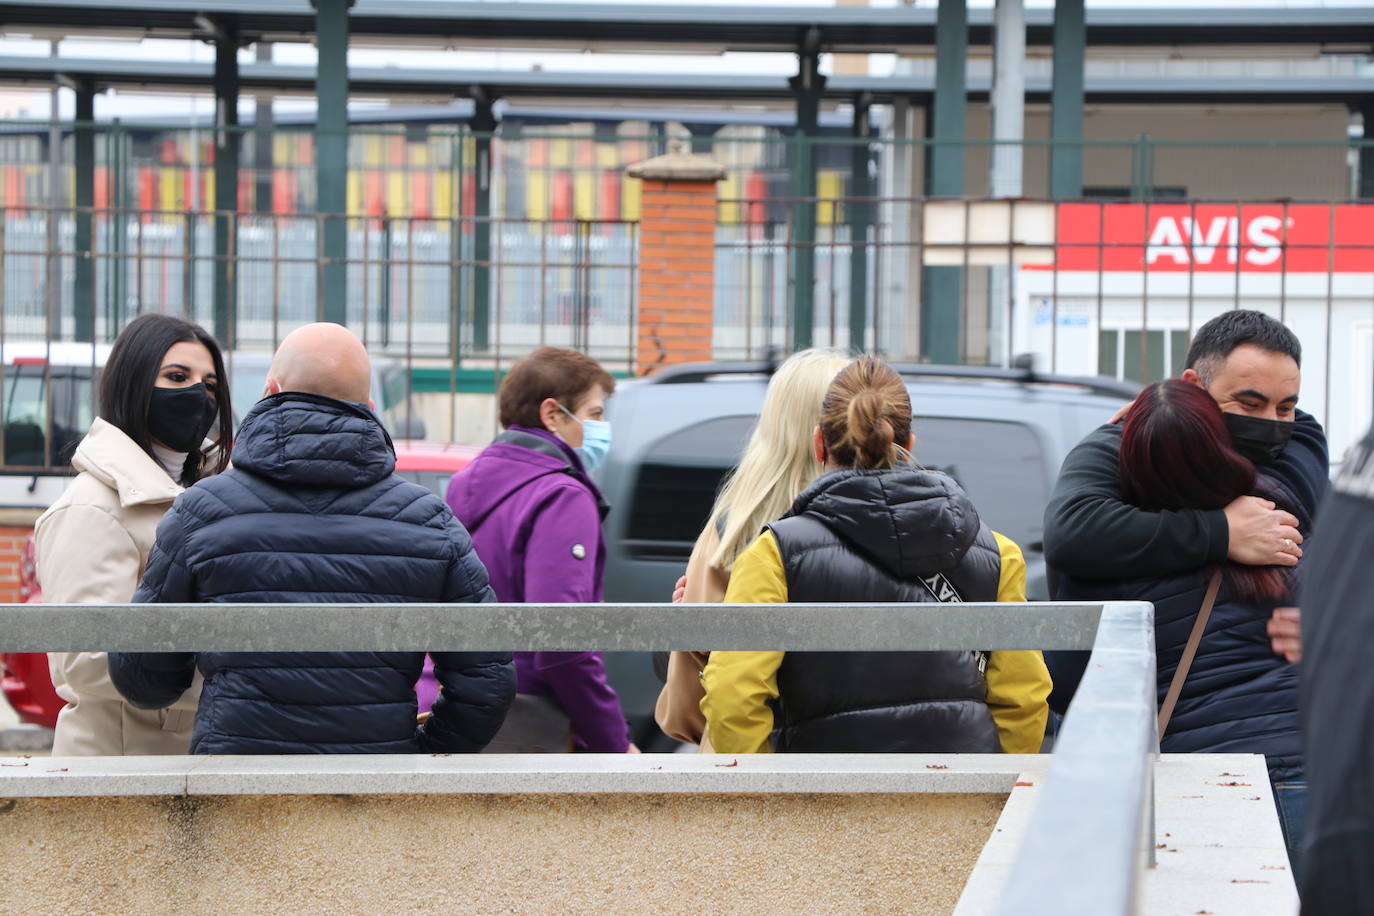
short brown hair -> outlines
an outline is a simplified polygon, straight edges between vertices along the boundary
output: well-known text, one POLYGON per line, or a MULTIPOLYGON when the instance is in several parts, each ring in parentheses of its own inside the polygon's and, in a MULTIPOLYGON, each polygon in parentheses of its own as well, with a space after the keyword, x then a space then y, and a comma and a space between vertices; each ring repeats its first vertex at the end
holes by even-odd
POLYGON ((516 425, 537 428, 541 426, 540 406, 545 399, 553 398, 574 413, 581 405, 576 401, 595 385, 599 385, 608 396, 615 390, 615 380, 599 363, 582 353, 572 350, 546 346, 537 349, 514 364, 498 390, 499 421, 504 428, 516 425))
POLYGON ((822 404, 820 427, 825 447, 832 461, 839 466, 858 469, 891 468, 907 459, 906 444, 911 433, 912 415, 909 393, 899 374, 885 362, 873 356, 862 356, 841 370, 829 387, 822 404))

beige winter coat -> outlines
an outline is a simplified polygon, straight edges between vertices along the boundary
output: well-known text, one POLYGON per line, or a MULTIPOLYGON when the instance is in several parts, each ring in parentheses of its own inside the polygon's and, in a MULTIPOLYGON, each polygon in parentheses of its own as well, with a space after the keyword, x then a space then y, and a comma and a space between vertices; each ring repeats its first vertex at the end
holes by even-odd
MULTIPOLYGON (((157 525, 182 488, 120 429, 98 418, 76 450, 72 465, 81 472, 35 525, 38 577, 46 604, 129 603, 140 580, 154 542, 157 525)), ((200 688, 199 673, 189 690, 170 708, 158 711, 140 710, 125 703, 110 681, 105 652, 50 653, 49 664, 54 687, 67 704, 59 713, 52 754, 56 756, 91 755, 184 754, 188 751, 200 688)))
MULTIPOLYGON (((703 752, 711 752, 704 736, 706 720, 699 706, 706 692, 701 677, 709 657, 708 652, 674 651, 670 656, 665 684, 656 703, 655 720, 665 733, 679 741, 701 744, 703 752)), ((691 554, 686 571, 686 587, 683 601, 687 603, 719 603, 723 601, 730 577, 729 573, 712 567, 707 559, 719 548, 720 540, 714 526, 708 526, 699 537, 691 554)))

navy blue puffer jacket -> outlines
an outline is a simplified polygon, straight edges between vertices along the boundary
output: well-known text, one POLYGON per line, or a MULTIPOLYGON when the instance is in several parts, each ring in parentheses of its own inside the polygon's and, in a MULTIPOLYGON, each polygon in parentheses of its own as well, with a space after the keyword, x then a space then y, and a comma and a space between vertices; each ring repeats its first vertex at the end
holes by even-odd
MULTIPOLYGON (((159 526, 156 542, 135 603, 452 602, 455 619, 462 620, 462 604, 495 600, 466 531, 438 496, 393 474, 396 457, 389 436, 367 407, 313 395, 287 392, 261 400, 245 418, 233 451, 233 469, 197 484, 180 496, 159 526)), ((209 652, 198 654, 111 653, 110 672, 117 689, 135 706, 160 709, 185 691, 197 665, 205 677, 190 750, 202 754, 479 752, 499 729, 516 688, 510 653, 433 653, 441 693, 426 724, 417 730, 415 685, 425 659, 422 652, 236 653, 209 652)))
MULTIPOLYGON (((1224 580, 1161 746, 1165 753, 1264 753, 1274 784, 1303 780, 1302 741, 1298 714, 1299 668, 1274 653, 1265 627, 1276 605, 1297 603, 1291 594, 1281 600, 1259 602, 1238 597, 1224 580)), ((1162 703, 1182 655, 1214 566, 1171 575, 1111 582, 1061 577, 1055 596, 1061 600, 1142 600, 1154 603, 1158 701, 1162 703)), ((1071 693, 1081 675, 1088 653, 1045 653, 1058 692, 1071 693)), ((1260 492, 1295 514, 1304 537, 1311 537, 1311 513, 1274 478, 1261 475, 1260 492)))

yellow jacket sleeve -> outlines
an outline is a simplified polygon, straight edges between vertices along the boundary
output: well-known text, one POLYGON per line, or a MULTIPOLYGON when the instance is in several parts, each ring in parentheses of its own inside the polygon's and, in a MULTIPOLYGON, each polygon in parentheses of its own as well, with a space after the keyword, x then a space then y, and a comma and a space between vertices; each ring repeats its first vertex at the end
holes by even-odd
MULTIPOLYGON (((1051 680, 1040 651, 994 651, 990 653, 986 670, 987 703, 997 726, 1001 745, 1004 753, 1037 753, 1042 745, 1048 714, 1047 699, 1051 689, 1051 680)), ((1001 557, 1001 573, 997 598, 998 602, 1024 602, 1026 598, 1026 565, 1020 549, 1012 540, 994 532, 1001 557)))
MULTIPOLYGON (((701 710, 706 719, 706 736, 715 753, 757 753, 770 751, 768 739, 773 727, 773 712, 769 703, 778 697, 777 672, 785 655, 779 651, 712 651, 704 673, 705 695, 701 702, 701 710)), ((771 532, 765 532, 736 559, 724 599, 725 603, 785 603, 788 599, 786 578, 777 543, 771 532)))

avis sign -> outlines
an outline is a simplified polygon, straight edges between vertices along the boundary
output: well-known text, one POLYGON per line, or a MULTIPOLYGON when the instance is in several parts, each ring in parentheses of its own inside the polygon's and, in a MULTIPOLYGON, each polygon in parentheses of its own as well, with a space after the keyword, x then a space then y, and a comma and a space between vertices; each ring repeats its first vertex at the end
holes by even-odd
POLYGON ((1266 204, 1108 204, 1076 203, 1059 205, 1055 267, 1060 270, 1179 272, 1374 272, 1374 205, 1266 204))

